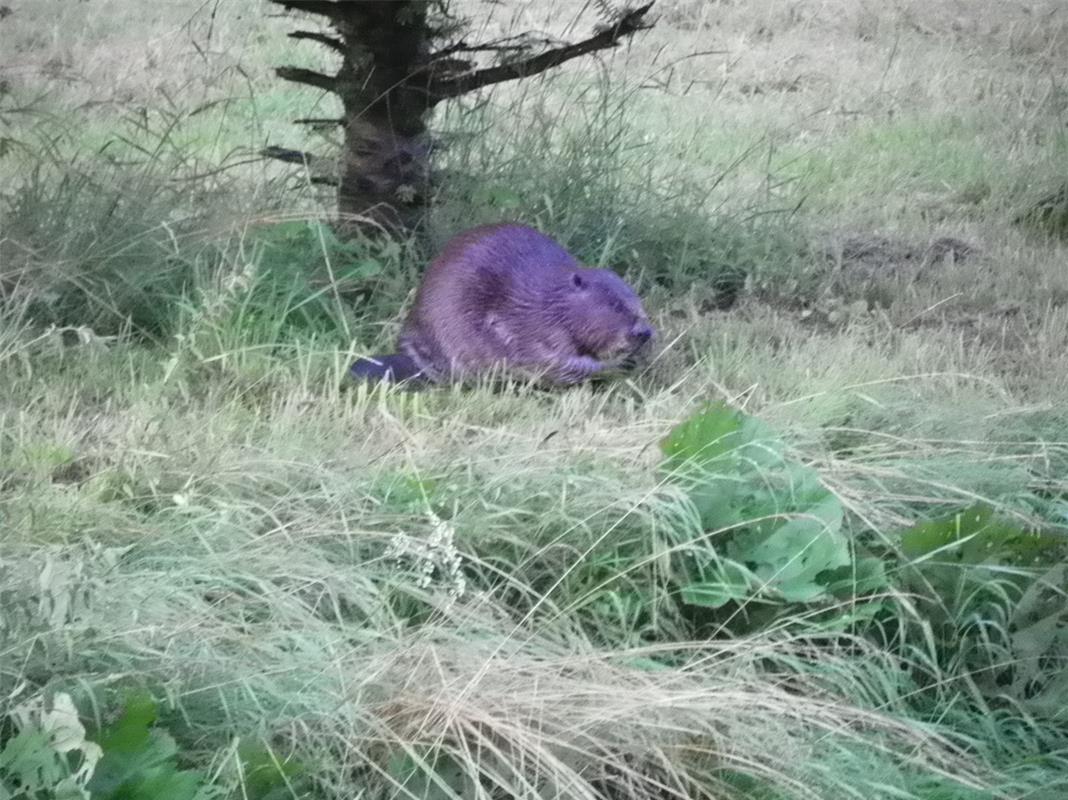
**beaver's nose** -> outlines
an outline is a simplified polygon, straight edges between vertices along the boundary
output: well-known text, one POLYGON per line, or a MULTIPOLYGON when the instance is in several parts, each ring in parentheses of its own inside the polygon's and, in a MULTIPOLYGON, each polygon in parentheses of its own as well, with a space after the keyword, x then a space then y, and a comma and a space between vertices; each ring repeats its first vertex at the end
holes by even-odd
POLYGON ((631 330, 630 335, 632 339, 641 344, 645 343, 651 339, 653 335, 653 331, 650 325, 646 323, 637 323, 631 330))

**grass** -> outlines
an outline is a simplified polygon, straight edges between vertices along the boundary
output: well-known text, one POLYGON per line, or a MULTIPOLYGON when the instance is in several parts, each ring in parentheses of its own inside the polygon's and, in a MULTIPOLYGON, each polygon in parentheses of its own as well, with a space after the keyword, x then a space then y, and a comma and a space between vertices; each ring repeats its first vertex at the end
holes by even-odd
MULTIPOLYGON (((285 38, 287 23, 233 4, 173 4, 136 14, 119 0, 100 4, 32 3, 3 19, 0 297, 0 787, 44 798, 103 742, 102 776, 130 770, 145 797, 976 798, 1055 798, 1068 787, 1063 671, 1068 503, 1068 248, 1010 220, 1064 175, 1068 23, 1054 2, 1017 10, 987 1, 963 11, 949 3, 659 3, 660 23, 600 65, 588 61, 444 110, 438 124, 453 135, 443 164, 453 172, 436 205, 434 241, 477 222, 513 216, 543 226, 591 263, 619 265, 641 291, 661 332, 661 351, 649 369, 626 382, 546 394, 521 385, 403 394, 346 383, 351 358, 389 346, 427 253, 416 244, 339 243, 318 223, 331 200, 286 168, 250 158, 263 143, 322 148, 318 135, 286 125, 291 117, 329 115, 320 97, 275 82, 270 66, 326 58, 285 38), (797 500, 810 473, 835 509, 847 564, 814 600, 786 600, 758 585, 724 606, 680 602, 682 586, 736 576, 773 556, 758 526, 797 500), (694 486, 665 468, 660 440, 709 401, 723 401, 768 427, 763 446, 783 454, 783 465, 705 467, 694 486), (743 511, 732 525, 711 525, 702 491, 748 490, 722 496, 743 511), (980 503, 997 513, 989 528, 952 515, 980 503), (927 245, 945 236, 972 248, 934 259, 927 245), (16 731, 68 734, 18 751, 16 731), (130 697, 139 689, 155 698, 151 714, 130 697), (81 722, 62 718, 63 698, 71 698, 81 722), (786 495, 761 495, 786 475, 786 495)), ((520 2, 461 6, 490 35, 518 28, 564 32, 572 17, 520 2)), ((92 798, 112 796, 99 777, 92 798)))

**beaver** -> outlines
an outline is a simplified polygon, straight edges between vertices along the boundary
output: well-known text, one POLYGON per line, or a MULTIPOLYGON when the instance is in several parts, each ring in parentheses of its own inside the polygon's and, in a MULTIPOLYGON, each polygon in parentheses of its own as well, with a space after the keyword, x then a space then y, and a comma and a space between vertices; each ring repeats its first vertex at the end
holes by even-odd
POLYGON ((655 332, 634 290, 614 270, 584 266, 560 244, 540 231, 518 223, 496 223, 468 229, 452 238, 426 270, 398 339, 398 353, 356 360, 349 371, 355 378, 424 384, 461 380, 500 367, 556 385, 574 384, 600 374, 631 368, 647 353, 655 332))

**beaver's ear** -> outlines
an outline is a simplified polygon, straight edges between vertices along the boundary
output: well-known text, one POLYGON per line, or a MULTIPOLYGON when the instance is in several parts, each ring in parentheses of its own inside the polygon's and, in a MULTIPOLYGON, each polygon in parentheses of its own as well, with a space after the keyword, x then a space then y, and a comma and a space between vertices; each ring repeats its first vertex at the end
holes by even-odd
POLYGON ((573 287, 577 289, 582 289, 586 288, 587 284, 586 280, 581 273, 577 272, 572 273, 571 282, 573 287))

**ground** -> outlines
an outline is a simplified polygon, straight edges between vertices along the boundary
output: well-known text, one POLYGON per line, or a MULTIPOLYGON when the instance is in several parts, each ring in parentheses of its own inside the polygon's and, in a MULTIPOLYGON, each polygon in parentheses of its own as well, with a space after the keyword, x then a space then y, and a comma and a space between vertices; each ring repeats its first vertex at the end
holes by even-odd
MULTIPOLYGON (((277 64, 328 68, 330 54, 284 36, 300 21, 253 2, 10 1, 0 24, 0 299, 0 742, 8 742, 45 690, 73 695, 90 734, 113 718, 132 684, 150 689, 184 768, 238 796, 378 797, 438 748, 448 756, 431 770, 445 781, 480 768, 518 797, 596 797, 1050 797, 1068 786, 1063 680, 1068 492, 1068 242, 1017 217, 1068 182, 1068 11, 1062 3, 658 0, 655 27, 610 53, 446 107, 435 121, 449 172, 434 215, 434 243, 470 224, 510 217, 542 227, 591 263, 616 265, 640 291, 660 332, 654 363, 628 380, 555 392, 458 388, 411 395, 352 386, 344 373, 353 358, 390 345, 427 253, 414 244, 339 243, 319 224, 332 198, 295 169, 256 156, 267 143, 326 152, 336 133, 290 123, 336 113, 331 99, 274 78, 277 64), (710 553, 753 565, 739 554, 766 507, 716 493, 712 506, 740 505, 730 525, 711 528, 698 490, 664 472, 662 440, 678 424, 718 401, 767 427, 767 475, 819 476, 801 508, 830 508, 848 590, 814 572, 778 594, 679 604, 679 578, 710 553), (280 795, 255 794, 237 738, 313 766, 280 795), (916 528, 916 523, 992 508, 994 527, 916 528), (964 552, 961 537, 998 551, 1000 560, 964 552), (637 788, 611 788, 597 770, 630 778, 637 788), (1041 544, 1025 564, 1022 534, 1041 544), (860 586, 874 563, 878 593, 860 586)), ((479 38, 530 30, 547 37, 584 37, 614 4, 467 0, 453 4, 479 38)), ((693 437, 734 425, 720 408, 693 437)), ((740 459, 730 467, 740 486, 754 478, 740 459)), ((412 779, 414 796, 449 797, 412 779)), ((0 755, 6 789, 16 769, 0 755)))

